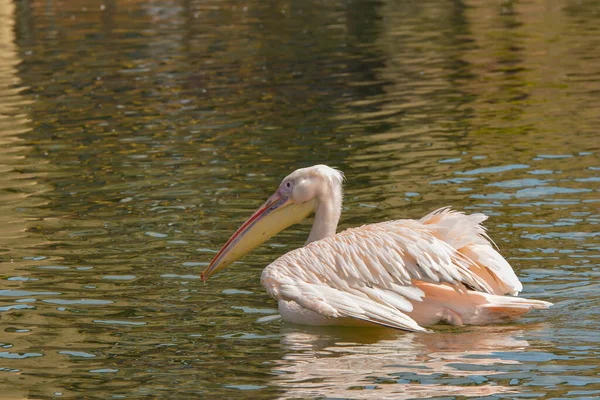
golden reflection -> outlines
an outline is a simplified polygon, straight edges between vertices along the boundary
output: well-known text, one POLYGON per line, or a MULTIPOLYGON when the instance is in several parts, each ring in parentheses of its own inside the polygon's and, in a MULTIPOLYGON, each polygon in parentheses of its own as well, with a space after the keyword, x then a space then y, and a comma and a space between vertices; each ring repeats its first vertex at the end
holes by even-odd
MULTIPOLYGON (((15 3, 10 0, 0 0, 0 278, 1 288, 8 290, 20 290, 24 282, 3 280, 18 274, 17 270, 22 264, 17 262, 21 257, 14 249, 27 247, 40 242, 39 238, 29 239, 26 231, 28 219, 18 209, 40 205, 41 200, 33 200, 31 196, 41 190, 33 173, 23 172, 33 167, 24 155, 29 149, 19 135, 29 131, 31 122, 25 110, 30 101, 20 94, 24 89, 18 76, 17 67, 21 62, 15 40, 15 3)), ((31 349, 30 337, 32 330, 24 330, 16 335, 13 331, 22 324, 19 308, 14 313, 8 308, 0 312, 2 350, 3 358, 11 358, 8 364, 4 359, 2 372, 5 385, 2 389, 2 398, 27 398, 27 391, 19 389, 14 383, 23 379, 22 371, 42 355, 39 350, 31 349)), ((0 297, 0 307, 15 307, 34 308, 30 304, 22 303, 15 303, 0 297)), ((31 314, 26 322, 29 327, 34 327, 40 321, 47 324, 47 317, 31 314)), ((37 380, 27 377, 28 381, 32 383, 37 380)), ((54 366, 60 368, 60 362, 54 366)))
POLYGON ((21 62, 15 42, 14 21, 15 6, 14 2, 7 0, 0 0, 0 254, 4 253, 18 242, 20 246, 29 244, 25 232, 27 219, 21 216, 18 208, 32 206, 32 202, 27 200, 33 193, 37 193, 40 189, 33 173, 22 172, 31 168, 23 154, 29 150, 19 135, 30 130, 30 120, 24 108, 31 102, 20 94, 24 89, 18 76, 17 66, 21 62))
POLYGON ((287 352, 276 368, 279 374, 273 383, 286 391, 280 398, 312 398, 316 397, 365 399, 374 397, 399 399, 429 396, 486 396, 512 392, 513 388, 499 385, 482 378, 473 380, 468 377, 487 377, 501 373, 493 365, 519 364, 516 360, 504 359, 494 354, 500 352, 522 352, 529 346, 528 341, 522 338, 523 332, 513 327, 480 327, 469 331, 457 332, 438 332, 434 334, 405 334, 387 330, 342 331, 337 330, 329 332, 316 329, 301 329, 285 328, 282 343, 287 352))

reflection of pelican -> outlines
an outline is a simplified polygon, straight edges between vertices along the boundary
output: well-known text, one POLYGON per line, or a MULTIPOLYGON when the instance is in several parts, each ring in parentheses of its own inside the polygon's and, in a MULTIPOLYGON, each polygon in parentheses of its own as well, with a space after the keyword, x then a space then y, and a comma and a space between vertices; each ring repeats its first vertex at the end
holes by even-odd
POLYGON ((445 208, 434 212, 419 220, 396 220, 347 230, 339 234, 335 234, 341 211, 343 174, 323 164, 297 170, 284 179, 276 192, 239 228, 222 248, 202 275, 204 280, 261 244, 275 234, 315 212, 315 220, 306 246, 287 253, 263 270, 261 281, 271 296, 279 301, 279 308, 284 321, 313 325, 371 323, 412 331, 424 331, 423 326, 444 322, 456 325, 493 323, 520 316, 532 308, 547 308, 551 303, 505 296, 505 294, 518 294, 522 286, 509 264, 492 248, 480 223, 487 218, 481 214, 465 215, 445 208))
POLYGON ((496 395, 513 391, 515 387, 505 386, 493 379, 493 375, 505 373, 507 364, 518 364, 518 362, 498 355, 507 352, 521 352, 530 345, 521 337, 524 332, 505 327, 479 327, 469 332, 445 332, 432 335, 407 334, 378 339, 373 343, 363 343, 363 332, 353 335, 339 330, 330 332, 312 329, 283 331, 282 341, 286 354, 274 367, 278 372, 272 383, 282 388, 283 392, 280 398, 312 398, 395 399, 454 396, 466 397, 496 395))

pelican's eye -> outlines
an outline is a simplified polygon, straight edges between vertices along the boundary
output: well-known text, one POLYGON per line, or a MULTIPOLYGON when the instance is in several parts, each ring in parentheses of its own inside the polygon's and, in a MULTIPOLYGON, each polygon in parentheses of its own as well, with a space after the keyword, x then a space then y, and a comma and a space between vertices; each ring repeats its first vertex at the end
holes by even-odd
POLYGON ((293 181, 289 180, 282 182, 281 186, 280 187, 280 192, 283 194, 288 195, 292 193, 294 185, 293 181))

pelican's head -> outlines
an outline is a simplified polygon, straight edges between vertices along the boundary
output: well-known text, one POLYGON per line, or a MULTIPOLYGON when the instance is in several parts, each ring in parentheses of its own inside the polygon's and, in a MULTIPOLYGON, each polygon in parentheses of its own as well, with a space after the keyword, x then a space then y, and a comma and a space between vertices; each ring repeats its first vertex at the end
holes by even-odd
POLYGON ((317 210, 320 204, 333 205, 335 224, 339 218, 341 203, 341 186, 343 179, 343 173, 325 165, 318 165, 310 167, 299 169, 290 174, 283 180, 274 194, 234 233, 217 254, 202 274, 202 280, 205 281, 216 272, 232 263, 286 228, 301 221, 317 210))

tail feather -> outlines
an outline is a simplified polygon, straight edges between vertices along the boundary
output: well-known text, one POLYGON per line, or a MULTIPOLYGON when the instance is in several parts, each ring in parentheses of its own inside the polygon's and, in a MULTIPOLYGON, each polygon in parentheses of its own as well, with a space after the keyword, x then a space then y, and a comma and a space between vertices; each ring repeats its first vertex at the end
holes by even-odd
POLYGON ((546 301, 523 298, 507 296, 485 295, 486 299, 488 300, 488 304, 482 306, 492 307, 521 308, 527 308, 528 310, 533 308, 538 309, 546 309, 552 306, 553 304, 546 301))
POLYGON ((419 281, 414 281, 414 285, 424 293, 420 301, 411 301, 413 305, 413 311, 407 314, 422 326, 429 326, 442 321, 454 325, 482 325, 505 322, 517 318, 533 309, 545 309, 553 305, 549 302, 524 298, 491 294, 471 290, 461 291, 448 284, 438 284, 419 281))
POLYGON ((545 301, 507 296, 503 296, 484 294, 484 298, 488 301, 478 307, 480 311, 476 318, 478 323, 495 323, 518 318, 532 309, 547 309, 554 304, 545 301))

